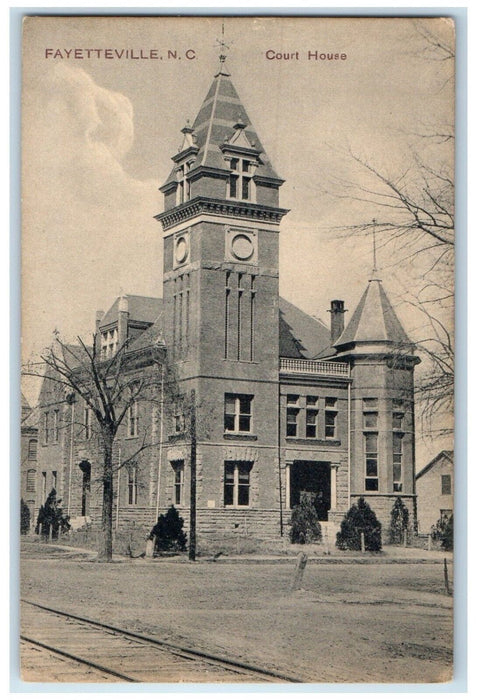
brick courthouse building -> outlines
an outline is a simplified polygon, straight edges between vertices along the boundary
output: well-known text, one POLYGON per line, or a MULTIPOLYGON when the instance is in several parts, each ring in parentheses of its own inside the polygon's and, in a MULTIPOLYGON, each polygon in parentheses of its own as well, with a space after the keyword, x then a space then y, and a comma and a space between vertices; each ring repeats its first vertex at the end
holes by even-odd
MULTIPOLYGON (((121 528, 129 521, 151 528, 158 513, 175 504, 188 523, 191 490, 191 446, 188 403, 195 394, 197 542, 243 536, 271 539, 286 535, 291 509, 306 491, 315 495, 320 520, 327 523, 331 537, 351 503, 363 495, 386 528, 395 498, 401 495, 411 514, 415 514, 414 397, 413 372, 418 360, 376 273, 371 276, 358 305, 345 327, 343 300, 331 301, 331 329, 279 297, 279 226, 287 211, 279 207, 279 191, 283 181, 273 169, 222 61, 193 125, 184 126, 182 147, 172 158, 171 174, 160 189, 164 195, 164 211, 156 216, 164 235, 163 299, 129 296, 118 298, 106 314, 99 313, 96 331, 104 359, 129 337, 128 354, 141 359, 134 367, 147 366, 152 351, 176 378, 177 392, 164 391, 160 402, 139 401, 131 408, 114 444, 117 466, 135 450, 146 432, 153 445, 115 475, 115 522, 121 528)), ((101 457, 91 416, 79 400, 66 401, 46 378, 40 400, 42 416, 38 454, 38 492, 47 493, 54 481, 74 524, 101 517, 101 457)))

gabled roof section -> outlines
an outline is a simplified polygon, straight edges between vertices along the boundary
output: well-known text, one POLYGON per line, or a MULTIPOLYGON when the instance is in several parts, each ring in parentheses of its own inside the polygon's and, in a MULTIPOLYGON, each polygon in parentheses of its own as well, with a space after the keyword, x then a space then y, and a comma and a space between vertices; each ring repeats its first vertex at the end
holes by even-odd
MULTIPOLYGON (((224 145, 228 145, 232 148, 252 149, 258 156, 259 164, 255 172, 255 177, 269 178, 282 182, 281 178, 276 174, 231 80, 230 75, 222 63, 221 68, 216 75, 192 126, 192 135, 194 147, 198 149, 195 161, 192 170, 201 167, 226 170, 230 171, 221 149, 224 145)), ((173 169, 162 188, 175 181, 175 167, 173 169)))
POLYGON ((339 350, 343 346, 360 343, 381 342, 404 346, 411 343, 390 302, 379 279, 371 279, 354 313, 344 331, 333 346, 339 350))
MULTIPOLYGON (((162 311, 163 306, 163 302, 162 298, 133 295, 126 295, 128 303, 129 321, 135 321, 147 323, 153 323, 158 317, 162 311)), ((100 327, 106 326, 118 320, 119 296, 110 308, 102 318, 100 323, 100 327)))
POLYGON ((139 335, 128 348, 128 352, 135 352, 139 350, 143 350, 147 348, 160 345, 164 346, 163 323, 163 316, 162 312, 152 325, 139 335))
POLYGON ((286 300, 280 297, 279 304, 279 351, 280 357, 312 359, 320 350, 330 345, 330 330, 320 321, 307 314, 286 300))
POLYGON ((416 479, 420 478, 426 473, 431 470, 434 466, 443 460, 448 460, 453 467, 454 461, 454 454, 452 450, 443 450, 430 461, 426 466, 422 468, 416 476, 416 479))

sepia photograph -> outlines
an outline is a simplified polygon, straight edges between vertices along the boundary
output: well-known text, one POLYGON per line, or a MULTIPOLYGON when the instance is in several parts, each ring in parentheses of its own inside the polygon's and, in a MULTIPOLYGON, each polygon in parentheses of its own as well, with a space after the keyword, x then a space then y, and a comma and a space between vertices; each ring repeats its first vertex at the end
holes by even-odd
POLYGON ((21 406, 19 640, 21 681, 33 691, 45 683, 66 684, 185 684, 284 684, 288 690, 308 684, 447 684, 454 679, 454 251, 455 25, 451 17, 147 16, 31 16, 23 19, 21 119, 21 406))

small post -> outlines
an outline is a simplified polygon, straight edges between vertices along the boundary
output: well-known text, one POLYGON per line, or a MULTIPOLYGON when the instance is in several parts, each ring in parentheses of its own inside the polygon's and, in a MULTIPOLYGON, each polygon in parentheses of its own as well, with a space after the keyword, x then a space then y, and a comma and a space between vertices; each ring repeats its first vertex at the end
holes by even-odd
POLYGON ((450 590, 448 574, 447 560, 444 556, 444 579, 446 591, 448 595, 451 595, 451 590, 450 590))
POLYGON ((364 531, 361 531, 360 535, 361 541, 361 552, 365 552, 365 540, 364 531))
POLYGON ((52 524, 53 523, 49 523, 48 537, 48 541, 51 545, 53 537, 52 524))
POLYGON ((153 558, 154 551, 155 545, 155 537, 146 540, 146 550, 145 554, 146 558, 153 558))
POLYGON ((403 545, 406 549, 407 545, 407 529, 405 529, 403 535, 403 545))
POLYGON ((295 568, 294 577, 291 588, 292 592, 301 588, 304 572, 307 562, 308 556, 303 552, 298 554, 296 565, 295 568))
POLYGON ((428 551, 431 551, 431 534, 429 534, 428 537, 428 551))

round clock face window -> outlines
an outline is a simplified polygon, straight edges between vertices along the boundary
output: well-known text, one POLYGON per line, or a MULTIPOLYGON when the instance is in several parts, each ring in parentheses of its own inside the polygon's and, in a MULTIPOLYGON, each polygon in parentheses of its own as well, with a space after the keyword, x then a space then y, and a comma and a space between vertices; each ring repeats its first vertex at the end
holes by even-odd
POLYGON ((249 237, 243 234, 238 234, 233 238, 231 246, 234 256, 240 260, 247 260, 252 257, 254 250, 253 242, 249 237))
POLYGON ((186 260, 188 253, 188 243, 184 237, 181 237, 176 240, 175 253, 176 260, 178 263, 182 263, 186 260))

